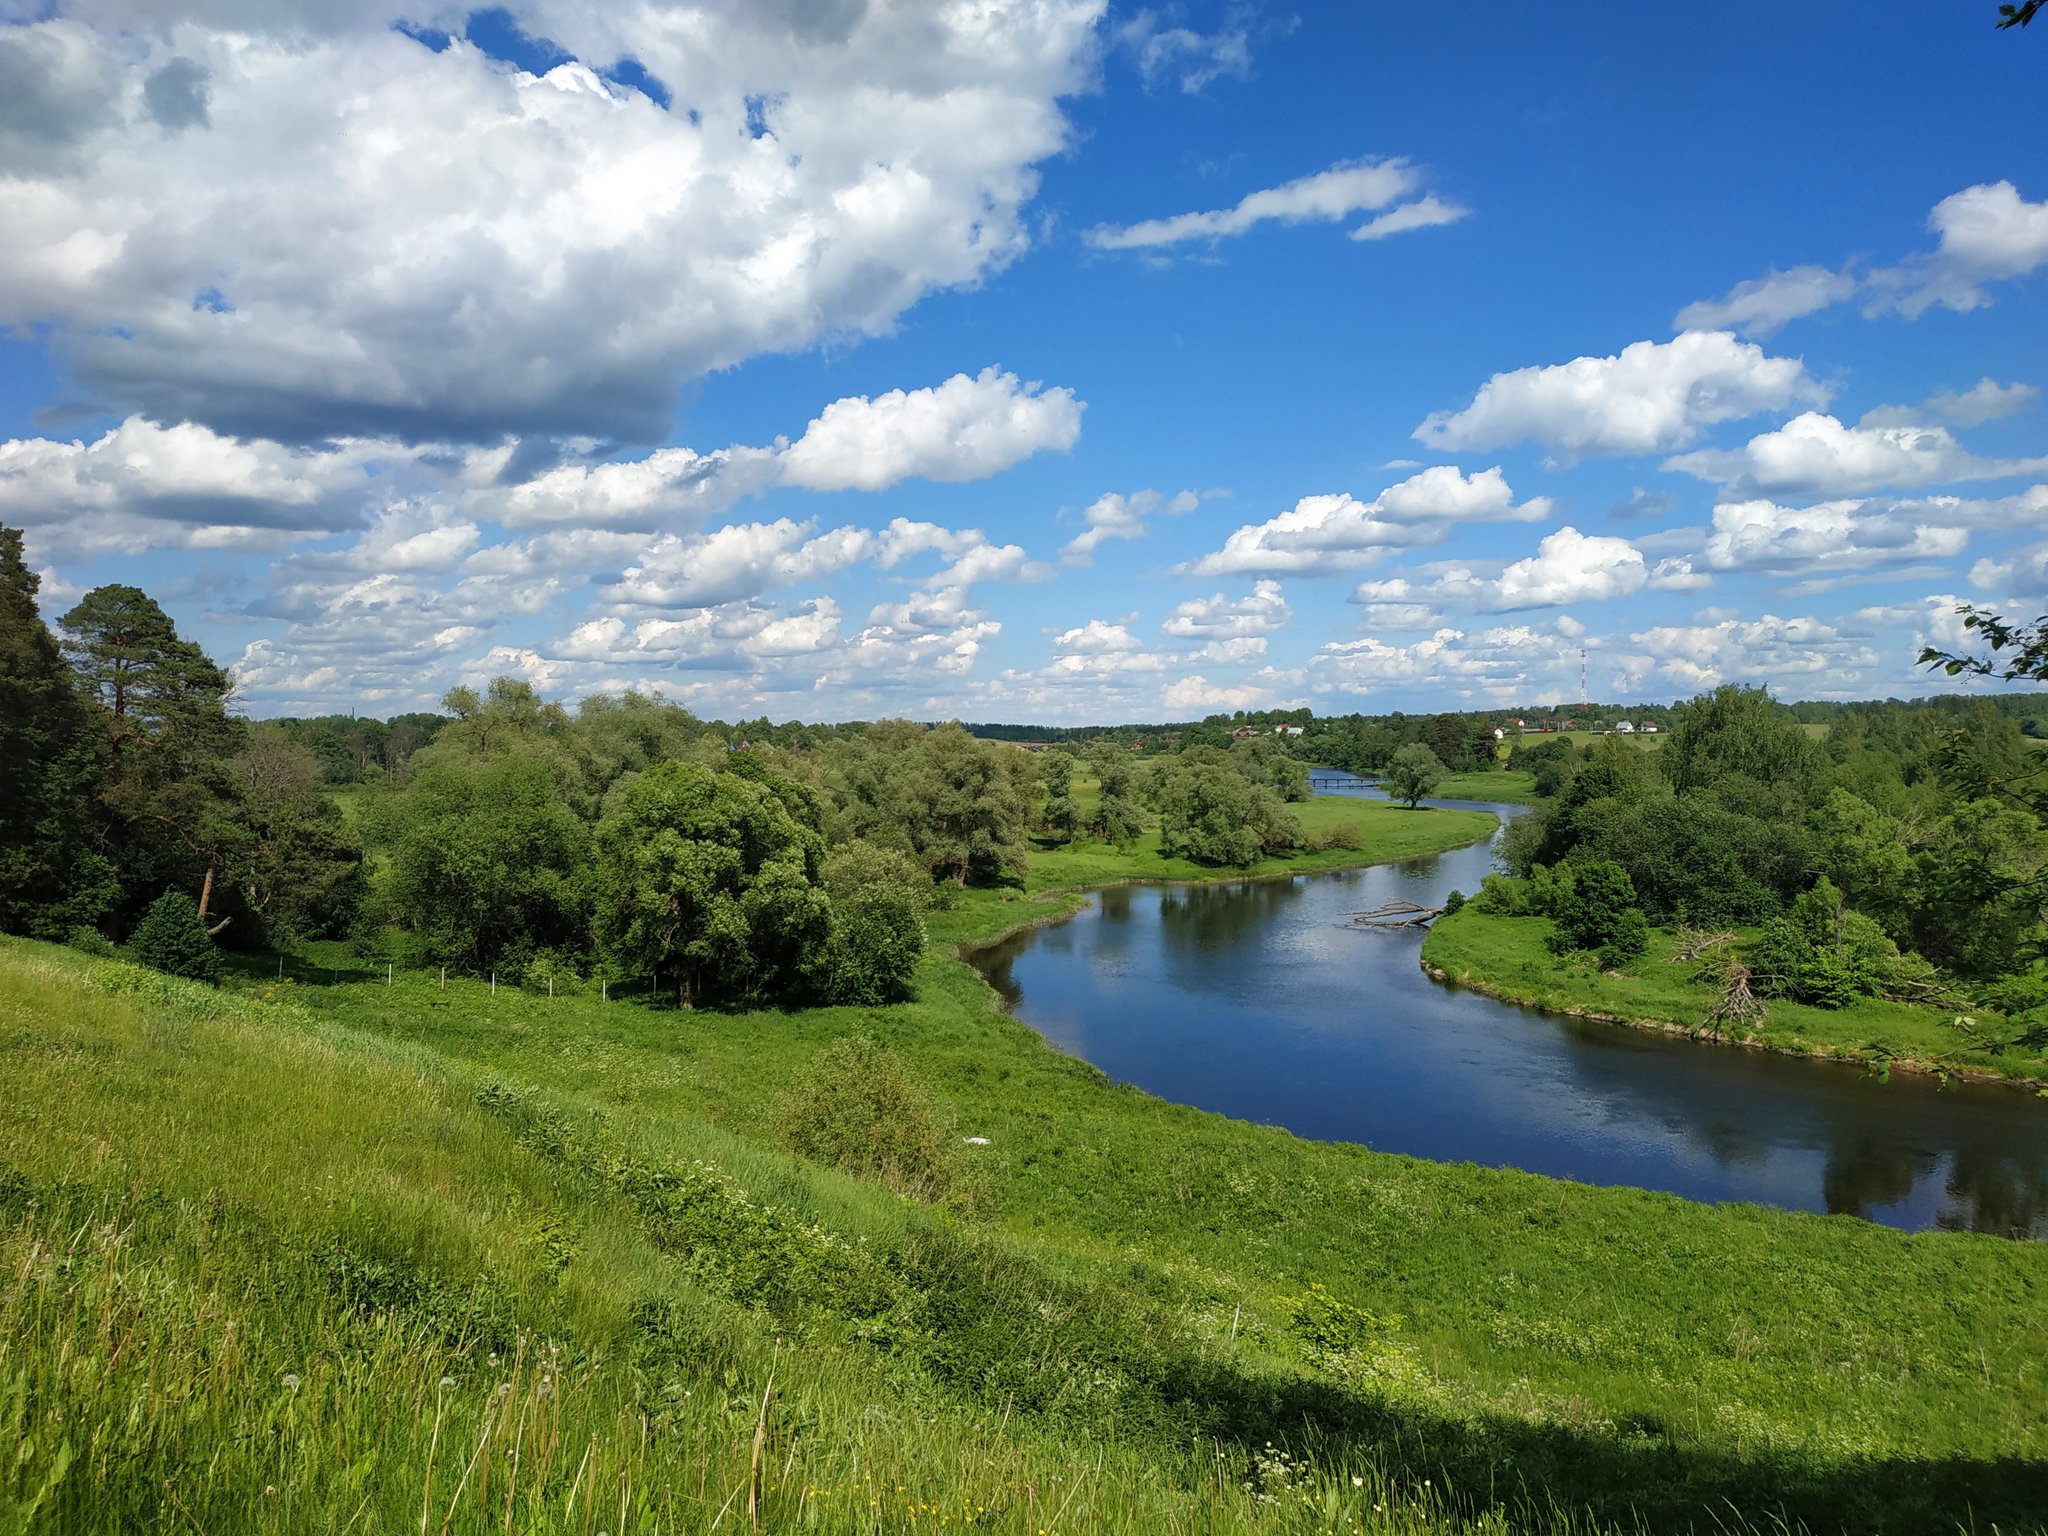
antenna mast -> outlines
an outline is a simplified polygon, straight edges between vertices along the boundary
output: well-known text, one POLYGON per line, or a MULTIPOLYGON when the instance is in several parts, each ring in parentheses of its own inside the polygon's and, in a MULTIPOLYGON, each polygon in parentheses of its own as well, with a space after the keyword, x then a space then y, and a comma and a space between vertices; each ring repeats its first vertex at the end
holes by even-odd
POLYGON ((1588 712, 1590 708, 1589 692, 1587 680, 1587 649, 1582 646, 1579 652, 1581 660, 1581 714, 1588 712))

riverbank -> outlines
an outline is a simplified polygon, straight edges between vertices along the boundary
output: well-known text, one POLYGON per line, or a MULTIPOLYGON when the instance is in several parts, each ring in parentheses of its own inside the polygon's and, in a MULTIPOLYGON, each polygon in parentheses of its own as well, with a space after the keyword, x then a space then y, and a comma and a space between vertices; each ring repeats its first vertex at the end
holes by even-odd
MULTIPOLYGON (((2026 1299, 2048 1287, 2048 1246, 1723 1206, 1313 1142, 1122 1089, 1002 1012, 979 974, 938 948, 921 964, 916 1001, 892 1007, 720 1013, 404 976, 215 993, 45 946, 0 941, 0 1276, 0 1361, 24 1374, 32 1424, 62 1420, 85 1446, 69 1530, 154 1529, 167 1485, 208 1529, 337 1529, 366 1504, 381 1529, 456 1507, 455 1530, 497 1529, 508 1494, 527 1528, 625 1487, 647 1530, 701 1529, 759 1485, 764 1528, 864 1532, 975 1524, 1004 1532, 1421 1531, 1484 1517, 1489 1531, 1767 1525, 1777 1512, 1821 1526, 1940 1532, 1971 1516, 2022 1531, 2048 1498, 2048 1430, 2039 1413, 2048 1322, 2026 1299), (936 1210, 791 1155, 777 1131, 792 1096, 831 1089, 827 1051, 857 1033, 892 1051, 945 1131, 954 1194, 936 1210), (506 1486, 518 1423, 546 1428, 517 1483, 506 1486), (459 1480, 478 1445, 489 1495, 459 1480), (134 1421, 136 1394, 182 1406, 134 1421)), ((58 1462, 55 1436, 0 1457, 0 1514, 35 1496, 58 1462)))
POLYGON ((1432 924, 1420 961, 1431 976, 1510 1002, 1603 1023, 1780 1053, 1855 1063, 1872 1070, 1918 1072, 2038 1088, 2048 1082, 2048 1053, 2011 1048, 1994 1052, 1986 1043, 2011 1032, 1995 1015, 1977 1016, 1959 1030, 1957 1012, 1866 999, 1834 1011, 1768 999, 1764 1020, 1752 1029, 1711 1031, 1702 1024, 1716 1002, 1710 987, 1690 980, 1694 965, 1670 962, 1679 942, 1668 930, 1654 930, 1648 953, 1619 973, 1602 973, 1586 962, 1560 959, 1547 950, 1548 919, 1483 913, 1469 906, 1432 924))
POLYGON ((1033 846, 1025 885, 1029 893, 1133 882, 1196 882, 1284 876, 1418 857, 1464 846, 1493 835, 1499 820, 1492 812, 1427 807, 1416 811, 1351 796, 1319 795, 1286 807, 1301 825, 1306 847, 1239 866, 1214 866, 1163 854, 1157 824, 1148 824, 1127 850, 1092 840, 1061 846, 1033 846))
POLYGON ((1130 847, 1121 850, 1093 839, 1065 846, 1034 846, 1024 888, 963 888, 951 894, 951 904, 928 915, 927 928, 932 943, 943 950, 993 943, 1023 929, 1067 917, 1080 908, 1087 892, 1127 884, 1209 884, 1276 879, 1391 862, 1450 851, 1492 837, 1500 819, 1491 812, 1428 808, 1415 812, 1381 802, 1328 794, 1290 805, 1309 841, 1341 840, 1344 846, 1297 850, 1242 866, 1217 867, 1163 854, 1157 825, 1148 825, 1130 847))

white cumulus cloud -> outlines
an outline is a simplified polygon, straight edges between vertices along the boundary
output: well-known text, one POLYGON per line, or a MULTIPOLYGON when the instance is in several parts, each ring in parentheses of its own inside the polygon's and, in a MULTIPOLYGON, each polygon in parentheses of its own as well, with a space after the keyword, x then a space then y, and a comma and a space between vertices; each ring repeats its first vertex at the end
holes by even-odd
POLYGON ((1345 493, 1306 496, 1287 512, 1265 522, 1241 527, 1228 536, 1223 547, 1196 560, 1187 569, 1196 575, 1341 571, 1368 564, 1391 550, 1439 544, 1458 523, 1481 521, 1534 521, 1548 515, 1550 502, 1540 497, 1518 505, 1498 466, 1467 475, 1451 466, 1433 466, 1387 489, 1367 503, 1345 493))
POLYGON ((1731 485, 1738 495, 1851 496, 1882 489, 1915 489, 1934 484, 2030 475, 2048 470, 2048 456, 2023 460, 1989 459, 1970 453, 1942 426, 1846 426, 1831 415, 1807 411, 1776 430, 1756 436, 1738 450, 1704 450, 1673 457, 1663 467, 1731 485))
POLYGON ((989 367, 973 378, 961 373, 935 387, 842 399, 827 407, 779 457, 782 483, 813 490, 883 489, 915 476, 948 483, 986 478, 1042 451, 1067 452, 1079 438, 1083 406, 1068 389, 1020 383, 1016 375, 989 367))
POLYGON ((1667 342, 1637 341, 1611 357, 1584 356, 1560 365, 1530 367, 1492 376, 1462 411, 1432 413, 1413 434, 1421 442, 1443 449, 1486 449, 1533 440, 1568 458, 1661 451, 1688 445, 1706 426, 1805 401, 1824 403, 1828 392, 1808 375, 1801 360, 1773 357, 1725 332, 1686 332, 1667 342))
POLYGON ((1533 555, 1506 565, 1496 577, 1482 577, 1467 567, 1455 566, 1422 583, 1401 577, 1363 583, 1356 590, 1352 600, 1369 605, 1451 603, 1489 611, 1511 611, 1627 596, 1643 588, 1649 575, 1643 554, 1633 543, 1616 537, 1583 534, 1568 524, 1543 537, 1533 555))
POLYGON ((2048 201, 2028 203, 2010 181, 1975 185, 1944 198, 1930 213, 1928 224, 1938 237, 1935 251, 1910 257, 1899 266, 1870 274, 1868 308, 1873 312, 1894 309, 1911 319, 1936 306, 1965 313, 1992 303, 1987 284, 2025 276, 2048 263, 2048 201))
POLYGON ((2037 387, 2019 382, 2003 384, 1987 377, 1965 391, 1943 390, 1914 407, 1880 406, 1864 414, 1859 423, 1860 427, 1911 426, 1941 423, 1967 429, 2014 415, 2030 407, 2040 396, 2037 387))
POLYGON ((1726 618, 1707 623, 1659 626, 1632 633, 1629 640, 1644 652, 1657 671, 1680 689, 1705 690, 1733 680, 1788 686, 1796 692, 1809 692, 1816 687, 1846 687, 1883 660, 1875 648, 1828 622, 1805 616, 1787 618, 1766 614, 1756 619, 1726 618))
POLYGON ((1162 509, 1177 516, 1192 511, 1199 505, 1200 497, 1193 491, 1184 490, 1169 498, 1148 488, 1131 494, 1106 493, 1082 511, 1085 529, 1061 548, 1061 558, 1070 565, 1084 566, 1092 563, 1094 553, 1104 542, 1137 540, 1145 536, 1148 517, 1162 509))
POLYGON ((1236 600, 1219 593, 1207 598, 1186 600, 1177 606, 1173 615, 1162 625, 1162 633, 1178 638, 1228 639, 1269 634, 1285 626, 1293 612, 1284 599, 1279 581, 1259 580, 1250 595, 1236 600))
POLYGON ((470 452, 463 467, 468 506, 512 529, 551 526, 651 531, 695 526, 779 485, 815 491, 882 490, 916 477, 955 483, 992 476, 1041 451, 1067 451, 1078 438, 1083 405, 1066 389, 1022 384, 1015 375, 989 366, 976 376, 956 375, 937 386, 842 398, 825 407, 796 442, 764 447, 738 445, 706 452, 678 446, 658 449, 639 458, 559 463, 523 479, 506 480, 519 446, 510 444, 470 452))
POLYGON ((133 416, 91 442, 33 438, 0 442, 0 518, 37 531, 38 545, 86 554, 112 549, 274 547, 305 537, 360 527, 378 486, 375 470, 408 465, 415 453, 390 441, 343 440, 317 448, 296 448, 260 439, 240 440, 192 423, 168 426, 133 416))
POLYGON ((1133 635, 1125 624, 1092 619, 1085 624, 1059 633, 1052 641, 1054 653, 1061 655, 1106 655, 1136 652, 1144 649, 1143 642, 1133 635))
POLYGON ((1956 501, 1877 503, 1843 499, 1800 507, 1784 506, 1765 498, 1717 505, 1699 560, 1710 568, 1724 571, 1751 570, 1789 574, 1860 569, 1946 559, 1962 553, 1969 539, 1968 522, 1980 514, 1956 501))
POLYGON ((1230 685, 1211 682, 1202 674, 1193 674, 1168 685, 1161 694, 1162 705, 1170 712, 1213 712, 1257 707, 1268 698, 1268 690, 1257 684, 1230 685))
POLYGON ((1102 0, 903 0, 874 6, 509 0, 512 20, 576 58, 538 77, 500 63, 460 37, 437 50, 392 25, 421 13, 393 3, 132 6, 83 0, 74 15, 33 21, 0 32, 0 76, 37 79, 30 152, 10 153, 0 187, 0 323, 41 327, 90 390, 124 410, 286 440, 385 434, 416 441, 580 432, 650 442, 667 434, 680 384, 755 355, 805 348, 825 336, 884 333, 926 293, 975 283, 1025 250, 1037 165, 1069 142, 1061 98, 1087 86, 1102 0), (670 106, 595 73, 629 57, 668 87, 670 106))

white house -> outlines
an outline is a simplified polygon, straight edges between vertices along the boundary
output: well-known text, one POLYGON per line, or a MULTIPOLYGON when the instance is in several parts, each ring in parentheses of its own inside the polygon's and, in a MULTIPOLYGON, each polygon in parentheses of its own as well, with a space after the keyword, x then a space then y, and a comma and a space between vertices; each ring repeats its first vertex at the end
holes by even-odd
POLYGON ((1631 721, 1623 720, 1615 725, 1614 729, 1617 733, 1628 734, 1634 734, 1636 727, 1631 721))

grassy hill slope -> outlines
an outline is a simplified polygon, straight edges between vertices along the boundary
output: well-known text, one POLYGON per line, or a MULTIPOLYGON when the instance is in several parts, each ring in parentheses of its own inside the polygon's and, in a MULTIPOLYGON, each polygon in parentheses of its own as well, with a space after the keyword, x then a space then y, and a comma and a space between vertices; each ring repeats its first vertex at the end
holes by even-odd
MULTIPOLYGON (((0 1529, 55 1531, 877 1531, 1142 1532, 1681 1529, 1788 1518, 1832 1528, 2041 1530, 2048 1505, 2048 1248, 1588 1187, 1308 1142, 1119 1089, 1000 1013, 972 970, 934 950, 910 1005, 731 1015, 406 977, 209 991, 51 947, 4 941, 0 963, 0 1529), (860 1107, 827 1053, 846 1036, 869 1035, 903 1061, 942 1125, 946 1199, 927 1205, 792 1155, 780 1134, 792 1095, 860 1107)), ((954 938, 1011 924, 1037 903, 978 899, 947 915, 954 938)))

